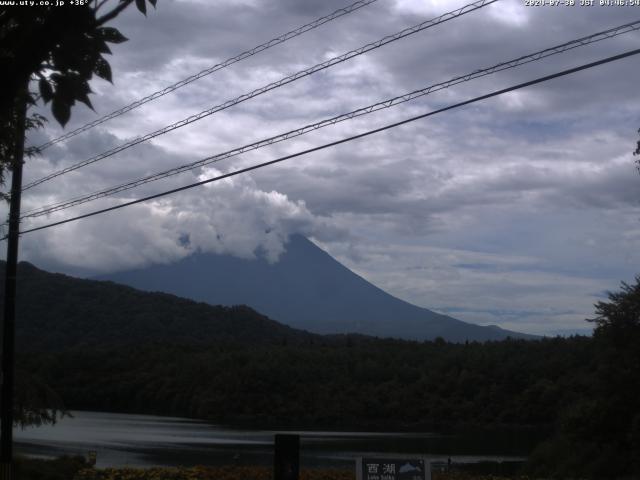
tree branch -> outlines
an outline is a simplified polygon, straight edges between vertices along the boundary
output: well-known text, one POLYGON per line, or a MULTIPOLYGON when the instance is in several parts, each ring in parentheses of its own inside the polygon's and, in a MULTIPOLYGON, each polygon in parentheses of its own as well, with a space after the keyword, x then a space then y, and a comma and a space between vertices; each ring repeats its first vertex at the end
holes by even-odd
POLYGON ((124 0, 116 7, 111 11, 96 20, 96 25, 100 26, 111 20, 115 18, 134 1, 132 0, 124 0))
POLYGON ((96 7, 95 5, 94 10, 97 12, 102 6, 106 4, 108 0, 103 0, 101 1, 95 0, 96 7))

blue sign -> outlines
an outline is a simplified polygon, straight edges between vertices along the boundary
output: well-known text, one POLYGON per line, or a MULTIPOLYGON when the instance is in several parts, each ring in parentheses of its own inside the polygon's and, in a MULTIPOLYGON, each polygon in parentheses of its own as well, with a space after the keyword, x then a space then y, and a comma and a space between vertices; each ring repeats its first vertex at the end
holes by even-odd
POLYGON ((358 467, 358 480, 430 480, 430 465, 425 463, 424 459, 405 459, 383 458, 362 458, 358 467))

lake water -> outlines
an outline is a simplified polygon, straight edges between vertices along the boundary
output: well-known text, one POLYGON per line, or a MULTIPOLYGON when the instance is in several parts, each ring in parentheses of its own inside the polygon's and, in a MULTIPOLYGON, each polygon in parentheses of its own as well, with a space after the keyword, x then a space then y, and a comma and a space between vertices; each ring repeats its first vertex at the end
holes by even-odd
POLYGON ((435 462, 445 462, 450 457, 453 462, 472 462, 484 460, 508 461, 525 459, 534 441, 526 435, 515 433, 503 435, 477 433, 472 435, 457 436, 437 435, 425 433, 354 432, 305 430, 291 431, 257 430, 223 427, 191 419, 95 412, 72 412, 73 418, 64 418, 54 426, 32 427, 15 431, 16 452, 32 456, 49 457, 73 454, 86 455, 91 451, 97 451, 97 467, 135 466, 139 467, 193 465, 273 465, 273 438, 276 433, 295 433, 301 435, 301 467, 352 467, 357 456, 425 456, 435 462))

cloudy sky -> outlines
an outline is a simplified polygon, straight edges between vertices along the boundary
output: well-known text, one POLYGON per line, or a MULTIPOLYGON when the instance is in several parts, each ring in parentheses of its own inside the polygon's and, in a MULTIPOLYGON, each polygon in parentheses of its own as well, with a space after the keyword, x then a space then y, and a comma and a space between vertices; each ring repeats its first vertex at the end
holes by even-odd
MULTIPOLYGON (((88 275, 180 259, 198 250, 250 257, 262 250, 276 262, 290 234, 303 233, 358 274, 402 299, 468 321, 542 335, 586 330, 595 302, 640 272, 640 180, 632 154, 640 127, 637 56, 447 112, 391 130, 218 183, 89 219, 24 235, 20 257, 50 270, 88 275)), ((25 192, 23 210, 63 200, 189 162, 640 18, 640 7, 525 6, 524 0, 501 0, 488 7, 418 33, 248 101, 25 192)), ((51 120, 46 130, 31 134, 30 142, 39 144, 212 65, 349 4, 349 0, 164 0, 145 18, 132 7, 114 23, 130 40, 112 49, 113 85, 97 79, 93 84, 95 113, 80 104, 65 131, 51 120)), ((216 73, 48 150, 25 165, 25 183, 362 45, 465 5, 457 0, 379 0, 373 4, 216 73)), ((175 187, 359 133, 514 84, 640 47, 640 32, 634 32, 467 83, 388 109, 70 210, 25 222, 25 226, 35 226, 175 187)))

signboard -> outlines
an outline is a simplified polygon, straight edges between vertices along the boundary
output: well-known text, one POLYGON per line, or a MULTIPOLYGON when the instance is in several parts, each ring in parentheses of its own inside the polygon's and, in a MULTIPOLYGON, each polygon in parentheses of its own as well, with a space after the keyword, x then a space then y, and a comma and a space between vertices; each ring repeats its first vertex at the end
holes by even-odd
POLYGON ((409 458, 405 459, 395 458, 358 458, 356 466, 357 480, 431 480, 430 463, 423 458, 409 458))

